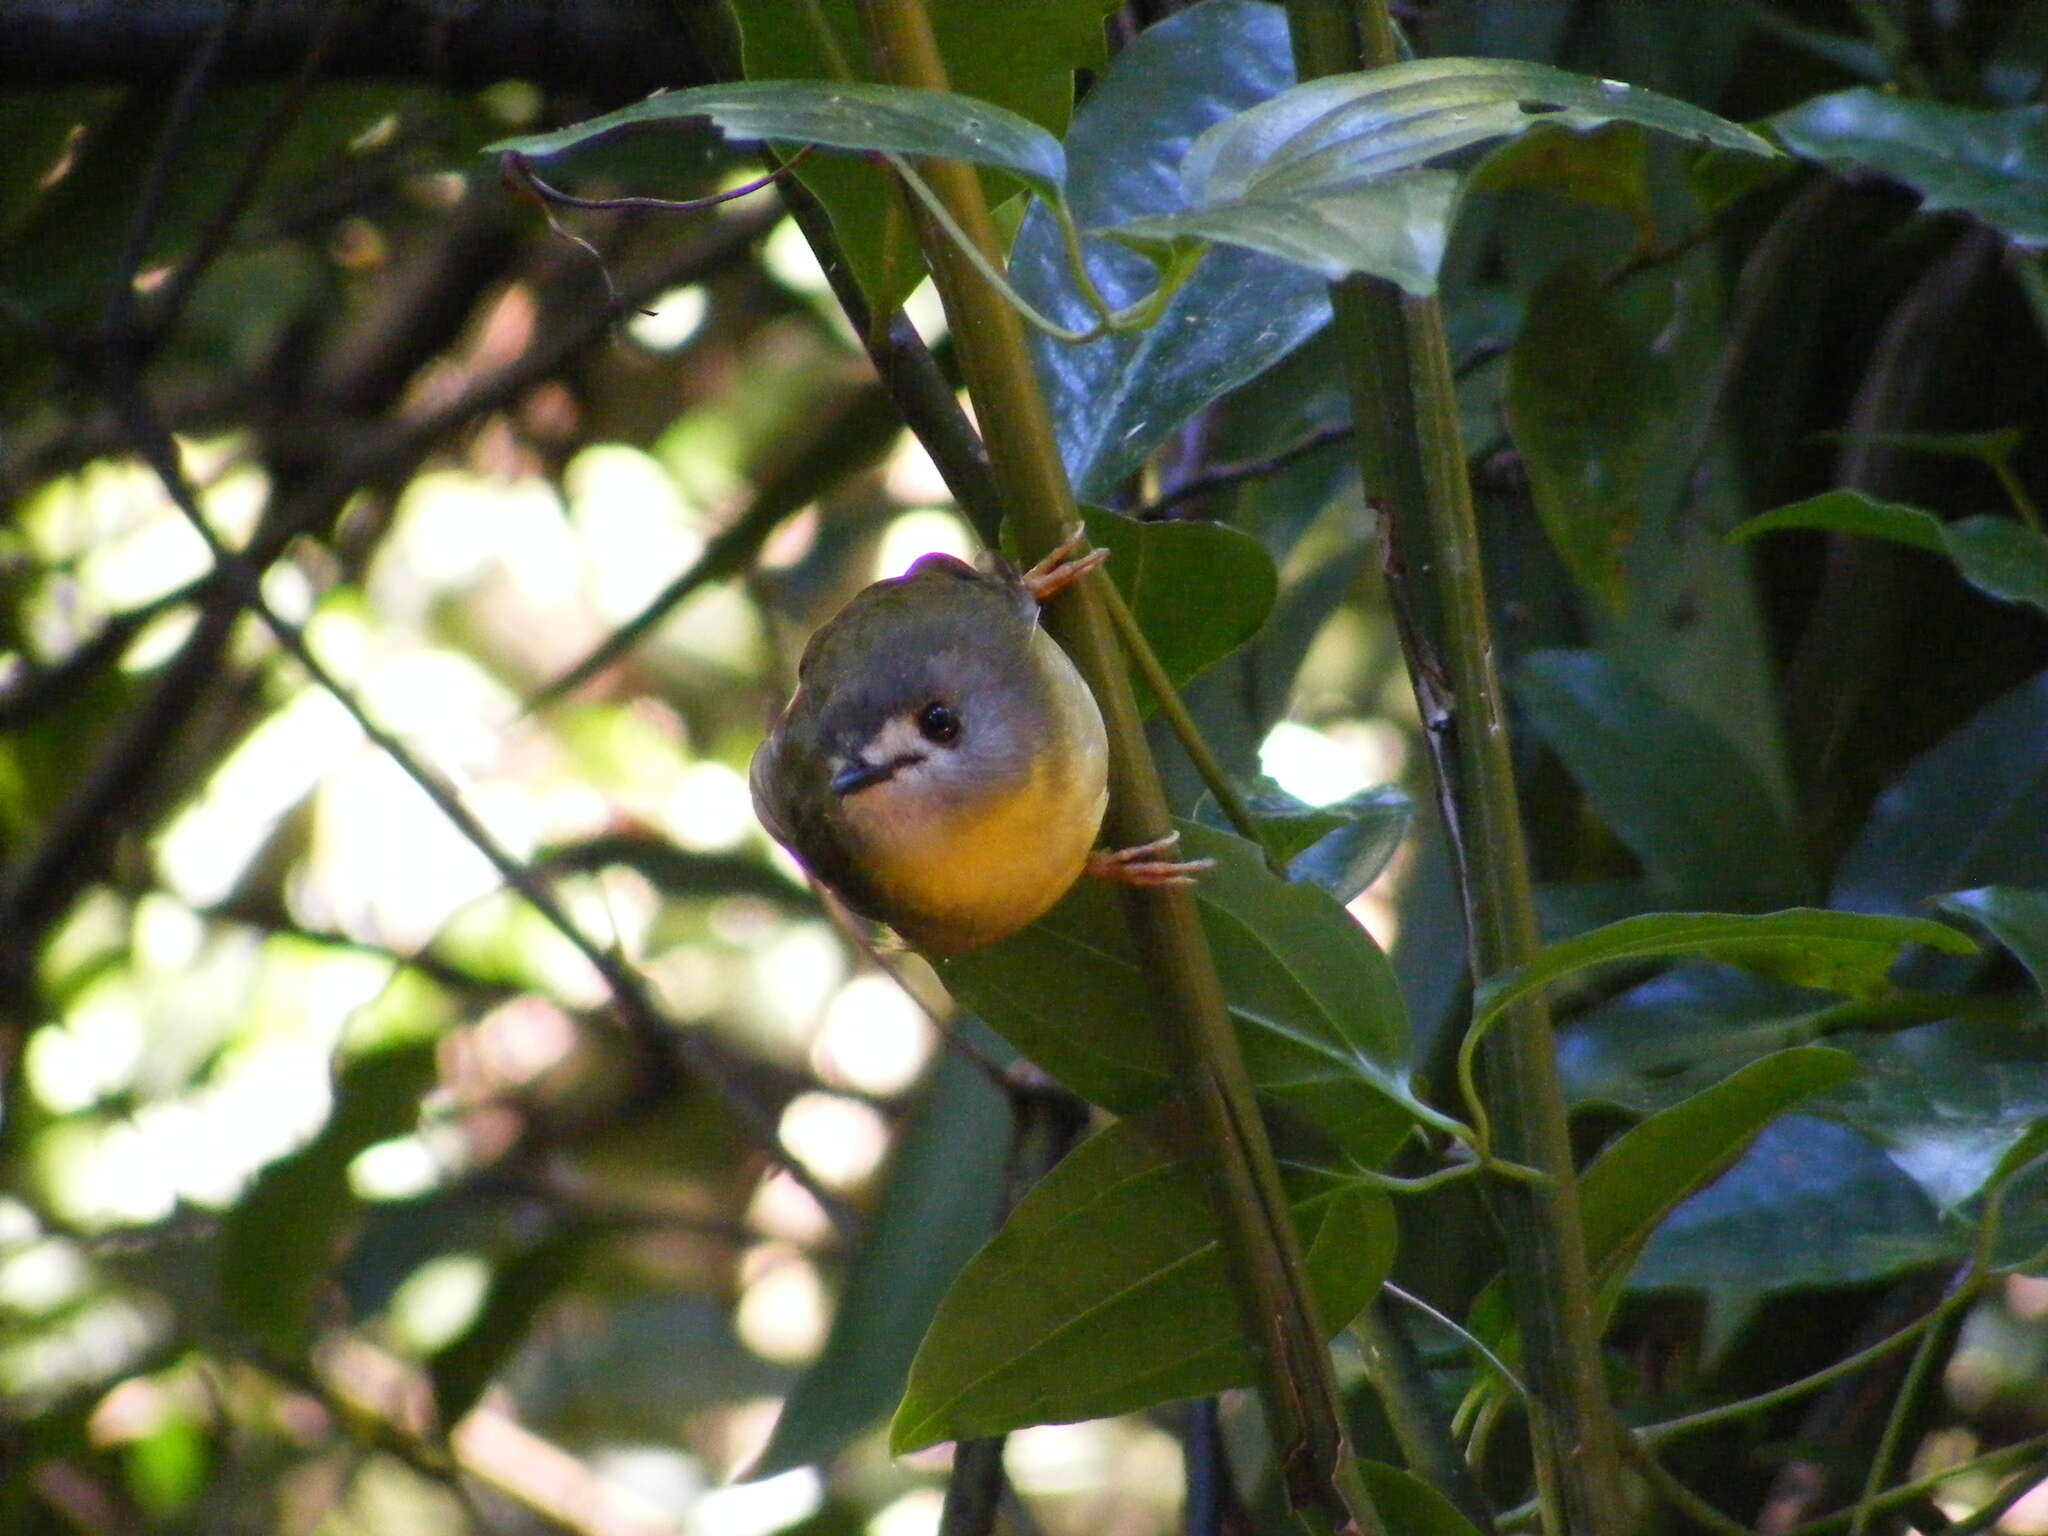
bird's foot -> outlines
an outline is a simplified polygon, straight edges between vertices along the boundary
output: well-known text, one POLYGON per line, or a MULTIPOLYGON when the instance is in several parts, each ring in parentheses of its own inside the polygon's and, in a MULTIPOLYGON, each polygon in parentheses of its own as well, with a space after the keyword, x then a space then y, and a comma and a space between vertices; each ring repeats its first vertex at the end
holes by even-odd
POLYGON ((1036 601, 1042 605, 1070 585, 1098 567, 1109 558, 1110 550, 1096 549, 1080 554, 1086 543, 1085 529, 1078 523, 1065 540, 1023 574, 1022 583, 1036 601))
POLYGON ((1193 886, 1199 874, 1214 867, 1214 859, 1176 860, 1167 858, 1181 839, 1176 832, 1139 846, 1114 850, 1098 849, 1090 854, 1086 868, 1089 875, 1115 883, 1144 888, 1193 886))

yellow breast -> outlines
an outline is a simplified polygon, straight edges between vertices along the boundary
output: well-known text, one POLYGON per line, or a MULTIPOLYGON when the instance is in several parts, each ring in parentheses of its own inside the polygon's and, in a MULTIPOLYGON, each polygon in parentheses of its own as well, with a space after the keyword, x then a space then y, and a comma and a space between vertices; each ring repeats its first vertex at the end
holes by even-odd
POLYGON ((1096 840, 1107 803, 1107 742, 1099 711, 1071 662, 1042 632, 1033 631, 1032 644, 1048 653, 1033 656, 1052 682, 1053 709, 1044 745, 1023 782, 967 806, 939 807, 885 785, 853 798, 847 808, 849 823, 862 845, 862 861, 889 903, 889 921, 915 945, 942 953, 991 943, 1027 925, 1055 904, 1080 876, 1096 840))

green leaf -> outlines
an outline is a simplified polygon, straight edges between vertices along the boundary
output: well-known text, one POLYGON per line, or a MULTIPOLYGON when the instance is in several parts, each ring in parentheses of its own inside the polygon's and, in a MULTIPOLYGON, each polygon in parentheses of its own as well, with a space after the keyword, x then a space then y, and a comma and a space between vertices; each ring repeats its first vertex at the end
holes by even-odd
POLYGON ((1979 109, 1860 88, 1813 99, 1771 119, 1771 128, 1790 151, 1841 173, 1872 172, 1902 183, 1921 195, 1924 211, 1958 210, 1970 214, 2025 246, 2048 245, 2048 106, 1979 109))
POLYGON ((848 1271, 824 1348, 787 1396, 769 1445, 747 1475, 755 1479, 824 1460, 890 1414, 900 1399, 911 1363, 948 1286, 990 1234, 997 1213, 991 1193, 1001 1187, 1010 1151, 1008 1104, 980 1067, 955 1050, 943 1054, 889 1168, 879 1202, 848 1271))
MULTIPOLYGON (((1031 346, 1070 476, 1082 498, 1106 499, 1180 425, 1216 398, 1262 372, 1323 326, 1328 317, 1327 285, 1317 274, 1248 250, 1211 250, 1153 326, 1074 347, 1033 332, 1031 346)), ((1230 114, 1269 98, 1295 81, 1283 12, 1257 0, 1208 0, 1148 26, 1121 50, 1081 103, 1066 139, 1068 200, 1077 221, 1088 228, 1183 209, 1188 201, 1176 169, 1189 141, 1230 114)), ((1096 317, 1074 289, 1062 235, 1046 208, 1033 207, 1016 240, 1008 277, 1024 298, 1063 324, 1085 327, 1096 317)), ((1148 295, 1159 279, 1153 262, 1097 241, 1085 257, 1096 284, 1113 306, 1125 307, 1148 295)))
POLYGON ((1752 763, 1710 722, 1669 700, 1623 666, 1593 652, 1554 651, 1531 653, 1513 677, 1515 699, 1587 794, 1592 804, 1670 900, 1683 904, 1756 910, 1798 899, 1809 886, 1786 811, 1752 763))
MULTIPOLYGON (((1178 823, 1187 855, 1218 860, 1194 889, 1250 1072, 1268 1102, 1295 1110, 1363 1166, 1377 1166, 1420 1120, 1438 1118, 1415 1098, 1408 1079, 1406 1019, 1397 986, 1384 956, 1360 926, 1322 890, 1276 879, 1249 843, 1192 823, 1178 823)), ((1119 1113, 1136 1113, 1163 1099, 1174 1088, 1179 1061, 1157 1012, 1158 992, 1132 947, 1119 901, 1103 883, 1084 879, 1049 915, 999 944, 942 960, 938 970, 955 996, 1042 1068, 1087 1099, 1119 1113)))
POLYGON ((1857 1059, 1843 1051, 1809 1046, 1777 1052, 1747 1065, 1711 1087, 1641 1122, 1612 1143, 1586 1169, 1579 1188, 1588 1262, 1596 1286, 1605 1292, 1619 1285, 1653 1233, 1680 1204, 1734 1164, 1769 1123, 1799 1103, 1858 1075, 1857 1059))
MULTIPOLYGON (((1381 873, 1406 836, 1415 810, 1407 793, 1392 787, 1369 788, 1330 805, 1312 806, 1286 792, 1270 779, 1262 777, 1240 785, 1240 797, 1256 822, 1262 844, 1287 866, 1290 879, 1316 884, 1339 902, 1349 902, 1381 873)), ((1232 831, 1230 822, 1213 797, 1206 793, 1196 807, 1196 819, 1209 826, 1232 831)))
POLYGON ((1361 1460, 1358 1467, 1386 1529, 1408 1536, 1480 1536, 1476 1528, 1443 1493, 1416 1475, 1400 1468, 1370 1460, 1361 1460))
MULTIPOLYGON (((1249 1383, 1254 1373, 1250 1342, 1243 1335, 1205 1182, 1197 1168, 1176 1154, 1171 1110, 1117 1122, 1079 1147, 1031 1191, 949 1291, 918 1354, 891 1432, 891 1450, 899 1455, 946 1439, 997 1434, 1028 1425, 1103 1417, 1249 1383)), ((1389 1200, 1376 1190, 1295 1170, 1288 1177, 1290 1198, 1323 1321, 1340 1329, 1371 1299, 1391 1266, 1396 1232, 1389 1200)))
POLYGON ((1190 237, 1228 241, 1299 262, 1334 278, 1356 271, 1385 277, 1418 294, 1433 293, 1458 187, 1451 173, 1420 169, 1431 160, 1489 139, 1510 138, 1543 124, 1582 130, 1622 120, 1733 149, 1774 154, 1766 140, 1698 108, 1639 88, 1512 60, 1425 59, 1362 73, 1325 77, 1296 87, 1209 130, 1195 141, 1181 167, 1195 204, 1185 213, 1131 221, 1104 235, 1161 242, 1190 237))
POLYGON ((1981 924, 2024 965, 2039 989, 2048 996, 2048 891, 1999 886, 1990 886, 1940 897, 1937 905, 1981 924))
POLYGON ((1977 515, 1950 522, 1930 512, 1902 504, 1876 500, 1854 490, 1835 490, 1768 512, 1738 525, 1729 536, 1744 541, 1766 532, 1793 529, 1818 529, 1871 536, 1946 555, 1970 584, 1998 600, 2024 603, 2048 613, 2048 537, 2012 518, 1994 515, 1977 515))
POLYGON ((1925 899, 1960 888, 1988 885, 2048 885, 2048 673, 2043 673, 1999 698, 1910 765, 1878 799, 1862 830, 1838 866, 1833 904, 1859 911, 1910 911, 1925 899))
MULTIPOLYGON (((1654 244, 1658 232, 1650 204, 1648 142, 1646 134, 1634 124, 1614 124, 1585 134, 1544 130, 1495 149, 1473 172, 1466 187, 1469 192, 1533 189, 1622 213, 1636 230, 1638 249, 1654 244)), ((1734 156, 1744 166, 1757 164, 1753 156, 1734 156)))
POLYGON ((556 131, 501 140, 485 147, 488 153, 511 151, 543 158, 628 125, 706 119, 732 139, 955 159, 1008 172, 1045 197, 1058 197, 1065 174, 1064 154, 1057 139, 1034 122, 993 103, 958 94, 860 82, 812 80, 749 80, 660 92, 632 105, 556 131))
POLYGON ((1922 509, 1895 502, 1882 501, 1855 490, 1836 489, 1762 513, 1739 524, 1727 536, 1734 542, 1747 542, 1764 533, 1789 530, 1821 530, 1877 537, 1938 553, 1944 550, 1942 519, 1922 509))
MULTIPOLYGON (((1058 137, 1065 131, 1073 106, 1075 70, 1099 70, 1105 62, 1104 13, 1114 8, 1110 0, 1042 0, 1033 6, 1029 25, 1019 25, 1011 8, 964 0, 940 0, 927 8, 952 90, 1002 107, 1058 137)), ((829 212, 838 243, 876 314, 886 314, 900 305, 924 275, 924 266, 904 204, 881 169, 846 158, 813 156, 798 173, 829 212)), ((750 80, 841 80, 869 73, 870 53, 852 0, 751 0, 731 8, 741 32, 743 71, 750 80)), ((1005 189, 990 187, 991 200, 1005 189)))
POLYGON ((1967 581, 1990 596, 2004 601, 2024 603, 2048 614, 2048 536, 2013 519, 1995 515, 1974 515, 1943 526, 1948 552, 1967 581))
POLYGON ((1882 994, 1890 968, 1907 946, 1919 944, 1958 954, 1974 952, 1976 945, 1956 928, 1927 920, 1800 908, 1766 914, 1664 913, 1635 917, 1544 948, 1532 962, 1489 979, 1474 994, 1474 1031, 1483 1030, 1510 1005, 1557 980, 1596 966, 1630 960, 1706 958, 1796 985, 1863 998, 1882 994))
POLYGON ((1759 1296, 1786 1290, 1855 1285, 1891 1276, 1959 1251, 1963 1234, 1941 1222, 1927 1198, 1878 1148, 1849 1128, 1803 1115, 1791 1115, 1766 1128, 1748 1153, 1728 1173, 1678 1208, 1650 1239, 1628 1283, 1633 1290, 1703 1290, 1715 1299, 1717 1311, 1738 1311, 1759 1296))
POLYGON ((494 1270, 484 1300, 469 1328, 434 1354, 428 1366, 438 1420, 444 1428, 452 1428, 476 1402, 504 1364, 525 1343, 537 1319, 579 1272, 599 1237, 599 1228, 588 1222, 573 1222, 558 1227, 521 1251, 502 1260, 494 1270))
POLYGON ((436 1078, 436 1042, 419 1040, 350 1061, 335 1084, 335 1105, 326 1125, 310 1144, 264 1168, 251 1189, 223 1220, 219 1244, 222 1297, 232 1318, 264 1344, 294 1357, 313 1322, 318 1299, 333 1266, 343 1231, 357 1209, 347 1181, 350 1162, 367 1147, 409 1131, 417 1121, 420 1099, 436 1078))
MULTIPOLYGON (((1082 511, 1091 542, 1112 552, 1106 567, 1171 680, 1182 686, 1233 651, 1259 631, 1273 605, 1279 582, 1272 559, 1255 538, 1225 524, 1190 521, 1143 522, 1092 506, 1082 511)), ((1141 677, 1132 677, 1141 710, 1149 713, 1157 704, 1141 677)))
POLYGON ((1641 515, 1644 473, 1668 424, 1668 382, 1647 341, 1630 333, 1587 265, 1571 259, 1558 266, 1535 291, 1508 361, 1505 403, 1514 440, 1529 475, 1532 496, 1553 546, 1574 576, 1610 610, 1620 611, 1626 598, 1622 560, 1641 515))

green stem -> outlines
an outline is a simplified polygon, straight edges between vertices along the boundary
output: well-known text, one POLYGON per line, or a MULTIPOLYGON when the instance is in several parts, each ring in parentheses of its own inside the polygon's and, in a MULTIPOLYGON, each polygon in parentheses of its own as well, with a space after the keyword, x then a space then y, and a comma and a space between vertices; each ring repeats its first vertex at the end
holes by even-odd
POLYGON ((1255 818, 1204 738, 1123 597, 1113 583, 1106 583, 1101 594, 1112 622, 1129 659, 1152 692, 1160 710, 1202 780, 1238 833, 1261 849, 1269 869, 1279 878, 1287 878, 1286 865, 1266 846, 1255 818))
MULTIPOLYGON (((1290 1500, 1308 1527, 1377 1536, 1384 1530, 1349 1451, 1333 1368, 1283 1191, 1194 900, 1185 889, 1129 891, 1124 905, 1135 943, 1162 1002, 1161 1013, 1179 1055, 1188 1155, 1205 1169, 1246 1333, 1257 1361, 1260 1394, 1290 1500)), ((1078 519, 1075 503, 1017 314, 981 275, 999 250, 979 178, 958 162, 933 161, 923 170, 929 187, 981 261, 971 261, 945 232, 927 224, 920 238, 949 318, 998 482, 1026 557, 1050 551, 1078 519)), ((1111 801, 1104 831, 1119 846, 1153 841, 1173 830, 1158 775, 1146 745, 1129 678, 1098 583, 1082 582, 1048 607, 1047 624, 1095 691, 1109 736, 1111 801)), ((922 0, 860 0, 860 18, 885 81, 941 90, 949 84, 922 0)))
POLYGON ((1392 1313, 1395 1298, 1383 1292, 1351 1325, 1366 1376, 1380 1400, 1409 1470, 1444 1492, 1483 1534, 1494 1531, 1492 1510, 1455 1443, 1433 1397, 1428 1369, 1406 1328, 1392 1313))
POLYGON ((1880 1513, 1913 1501, 1940 1488, 1945 1481, 1973 1473, 2002 1471, 2007 1468, 2028 1465, 2048 1450, 2048 1434, 2042 1434, 1939 1470, 1897 1486, 1874 1498, 1795 1527, 1783 1536, 1828 1536, 1850 1522, 1864 1507, 1880 1513))
POLYGON ((1925 1329, 1901 1383, 1897 1389, 1850 1524, 1850 1536, 1863 1536, 1876 1512, 1875 1500, 1879 1497, 1911 1416, 1920 1404, 1924 1386, 1949 1330, 1945 1325, 1955 1311, 1949 1304, 1975 1296, 1983 1271, 1975 1270, 1960 1281, 1931 1315, 1935 1324, 1925 1329))
MULTIPOLYGON (((1514 782, 1454 385, 1438 304, 1377 280, 1356 278, 1333 285, 1336 333, 1349 377, 1367 495, 1390 521, 1398 567, 1431 583, 1442 659, 1409 649, 1408 660, 1431 735, 1464 893, 1473 975, 1480 980, 1530 960, 1539 946, 1514 782)), ((1482 1060, 1498 1155, 1544 1171, 1545 1183, 1503 1183, 1494 1194, 1508 1243, 1510 1288, 1535 1401, 1544 1409, 1531 1420, 1539 1487, 1554 1488, 1566 1527, 1576 1536, 1607 1536, 1628 1526, 1620 1435, 1607 1393, 1578 1207, 1576 1179, 1546 1007, 1536 999, 1512 1009, 1486 1047, 1482 1060)), ((1384 0, 1286 0, 1302 79, 1398 62, 1398 52, 1384 0)))

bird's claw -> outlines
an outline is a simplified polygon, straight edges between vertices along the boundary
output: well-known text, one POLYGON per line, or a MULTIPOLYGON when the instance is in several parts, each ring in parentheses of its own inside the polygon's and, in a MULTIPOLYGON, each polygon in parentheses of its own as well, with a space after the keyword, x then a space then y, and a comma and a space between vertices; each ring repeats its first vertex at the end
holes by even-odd
POLYGON ((1022 583, 1036 601, 1042 605, 1070 585, 1098 567, 1109 558, 1110 551, 1106 549, 1091 550, 1084 554, 1076 554, 1086 545, 1086 531, 1081 525, 1077 524, 1062 542, 1021 576, 1022 583))
POLYGON ((1214 867, 1214 859, 1173 860, 1166 857, 1180 841, 1180 834, 1176 832, 1144 844, 1117 850, 1098 849, 1090 854, 1086 868, 1090 875, 1110 882, 1143 888, 1169 888, 1193 886, 1198 875, 1214 867))

